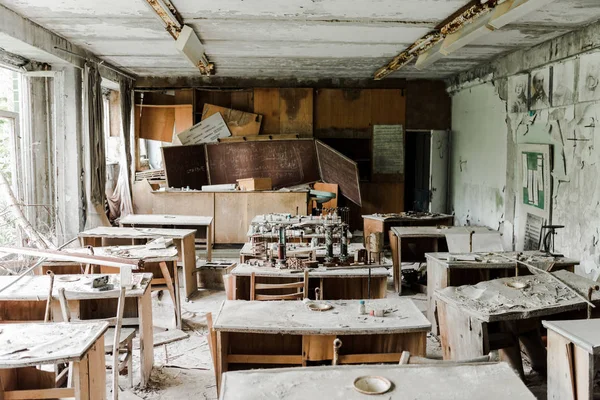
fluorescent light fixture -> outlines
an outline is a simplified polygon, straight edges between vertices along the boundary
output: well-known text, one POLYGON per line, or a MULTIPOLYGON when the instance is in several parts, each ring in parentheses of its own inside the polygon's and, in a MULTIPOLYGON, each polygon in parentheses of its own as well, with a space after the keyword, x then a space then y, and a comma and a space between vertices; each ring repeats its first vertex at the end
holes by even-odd
POLYGON ((508 0, 495 8, 492 12, 490 20, 488 24, 492 29, 499 29, 506 25, 515 21, 531 12, 536 10, 556 0, 508 0))
POLYGON ((210 72, 213 68, 207 57, 206 58, 204 47, 194 30, 190 26, 184 25, 176 41, 176 49, 183 54, 195 67, 200 69, 202 73, 210 72))
POLYGON ((182 25, 177 18, 170 9, 175 9, 172 5, 169 0, 145 0, 149 7, 154 11, 157 16, 162 22, 165 27, 173 26, 178 29, 181 29, 182 25))
POLYGON ((444 55, 448 55, 460 49, 466 45, 493 31, 493 28, 488 27, 487 24, 490 18, 489 14, 478 18, 472 22, 463 26, 461 29, 454 33, 449 35, 444 39, 440 52, 444 55))
POLYGON ((422 71, 445 56, 440 51, 444 42, 440 40, 437 44, 427 51, 419 55, 415 64, 415 68, 422 71))

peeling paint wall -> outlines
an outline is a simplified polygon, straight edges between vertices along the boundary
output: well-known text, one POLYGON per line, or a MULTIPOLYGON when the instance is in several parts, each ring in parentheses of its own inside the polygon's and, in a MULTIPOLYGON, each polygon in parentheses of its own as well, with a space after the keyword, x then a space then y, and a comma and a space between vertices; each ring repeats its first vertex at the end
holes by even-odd
MULTIPOLYGON (((509 55, 450 82, 450 90, 453 94, 453 129, 455 133, 452 164, 452 198, 458 223, 482 223, 495 228, 502 219, 497 200, 492 195, 491 190, 499 188, 502 181, 505 185, 504 202, 504 234, 506 243, 509 228, 520 225, 519 217, 515 212, 515 204, 522 199, 516 196, 519 184, 518 146, 523 143, 552 144, 554 160, 552 174, 552 223, 566 225, 556 237, 556 251, 582 261, 576 272, 596 279, 600 277, 600 157, 596 142, 600 145, 600 100, 591 100, 589 94, 582 93, 591 83, 589 69, 581 68, 582 60, 594 56, 600 68, 600 24, 595 24, 520 53, 520 57, 509 55), (563 85, 566 80, 558 72, 564 62, 574 62, 574 93, 558 103, 555 92, 550 88, 550 104, 539 106, 537 110, 517 112, 507 107, 506 96, 508 81, 517 74, 529 74, 531 79, 540 68, 549 68, 553 83, 563 85), (554 49, 552 60, 547 60, 547 47, 554 49), (467 161, 460 172, 459 163, 461 158, 467 161)), ((513 241, 517 243, 518 230, 513 228, 513 241)), ((600 80, 600 72, 595 76, 600 80)))
POLYGON ((455 93, 452 100, 452 118, 451 173, 451 207, 456 216, 455 222, 460 225, 484 225, 496 229, 501 229, 504 219, 507 153, 506 104, 500 98, 496 88, 491 82, 455 93))

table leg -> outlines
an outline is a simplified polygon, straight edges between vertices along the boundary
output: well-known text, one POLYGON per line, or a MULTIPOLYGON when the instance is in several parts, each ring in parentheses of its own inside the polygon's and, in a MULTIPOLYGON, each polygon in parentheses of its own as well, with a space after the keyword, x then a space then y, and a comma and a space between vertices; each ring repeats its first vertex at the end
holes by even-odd
POLYGON ((159 264, 163 277, 164 278, 169 292, 173 303, 174 309, 177 328, 181 330, 181 325, 180 308, 177 300, 178 286, 178 279, 177 266, 175 265, 174 269, 174 273, 176 281, 175 288, 166 262, 160 262, 159 264))
POLYGON ((78 400, 90 400, 89 370, 89 366, 88 353, 79 361, 72 363, 73 386, 75 393, 75 398, 78 400))
POLYGON ((576 345, 573 345, 574 349, 574 365, 576 373, 575 376, 575 385, 577 400, 594 399, 594 393, 593 389, 595 372, 594 356, 576 345))
POLYGON ((173 269, 175 273, 174 277, 175 297, 175 301, 177 324, 177 329, 182 329, 182 312, 181 299, 181 295, 179 287, 179 276, 176 262, 174 262, 173 269))
POLYGON ((217 394, 219 395, 221 387, 222 377, 223 373, 227 372, 228 368, 228 340, 229 340, 227 332, 217 332, 217 353, 216 351, 217 363, 216 379, 217 387, 217 394))
POLYGON ((150 284, 146 291, 138 300, 139 326, 140 358, 141 387, 146 387, 149 381, 149 380, 153 366, 153 339, 152 316, 151 291, 150 284))
POLYGON ((400 252, 399 245, 400 240, 390 229, 389 234, 390 245, 392 253, 392 268, 393 276, 394 288, 397 293, 401 294, 401 267, 399 253, 400 252))
POLYGON ((180 243, 180 255, 182 263, 183 273, 183 279, 184 289, 186 297, 186 302, 198 289, 197 282, 193 275, 196 268, 196 263, 195 242, 194 235, 188 235, 179 241, 180 243))
POLYGON ((559 334, 549 329, 547 333, 547 362, 548 366, 547 379, 547 399, 552 400, 576 400, 575 373, 573 359, 573 344, 568 340, 559 334))
POLYGON ((214 219, 213 222, 206 227, 206 234, 207 238, 206 242, 207 250, 207 261, 212 261, 212 227, 214 223, 214 219))
POLYGON ((104 337, 101 337, 88 352, 88 364, 89 378, 90 400, 106 400, 106 375, 105 356, 104 337))

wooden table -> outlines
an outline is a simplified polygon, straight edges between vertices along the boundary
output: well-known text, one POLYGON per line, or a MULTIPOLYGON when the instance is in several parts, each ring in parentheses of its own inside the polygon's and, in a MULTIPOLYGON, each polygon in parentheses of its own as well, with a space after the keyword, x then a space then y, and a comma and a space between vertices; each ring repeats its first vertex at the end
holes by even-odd
MULTIPOLYGON (((240 262, 245 263, 250 260, 260 258, 260 257, 253 254, 252 249, 252 243, 245 243, 240 252, 240 262)), ((350 243, 348 246, 348 258, 349 262, 353 262, 356 251, 361 250, 365 248, 362 243, 350 243)), ((288 243, 286 247, 286 254, 290 254, 291 251, 306 249, 310 247, 310 244, 294 243, 288 243)), ((317 248, 316 253, 316 259, 321 262, 324 262, 326 251, 324 245, 317 248)), ((334 258, 339 259, 340 251, 340 243, 334 243, 333 250, 334 258)), ((307 255, 309 253, 303 253, 303 255, 307 255)))
MULTIPOLYGON (((95 247, 93 249, 94 255, 119 257, 138 261, 143 263, 143 272, 152 273, 153 277, 151 282, 153 291, 166 289, 169 293, 173 302, 175 319, 177 329, 182 329, 181 308, 181 301, 179 287, 179 276, 177 269, 178 252, 175 246, 162 249, 152 249, 148 248, 144 245, 134 245, 130 246, 117 246, 95 247)), ((52 270, 56 274, 77 274, 69 264, 52 263, 54 264, 42 264, 42 271, 52 270)), ((92 273, 119 273, 120 268, 108 267, 99 265, 99 270, 92 265, 92 273)), ((74 249, 70 248, 62 251, 68 252, 88 254, 89 249, 85 248, 80 248, 74 249)))
POLYGON ((380 232, 384 235, 384 243, 389 244, 388 231, 395 226, 452 226, 454 222, 454 218, 452 215, 440 214, 418 213, 392 213, 388 214, 379 214, 363 215, 364 233, 365 240, 374 232, 380 232))
MULTIPOLYGON (((387 291, 387 280, 389 273, 386 268, 372 268, 369 278, 369 268, 358 268, 329 270, 323 267, 310 269, 309 280, 315 281, 315 285, 309 284, 309 297, 314 299, 314 288, 319 287, 321 294, 325 300, 353 299, 369 299, 369 280, 371 298, 377 299, 386 297, 387 291)), ((255 273, 257 283, 289 283, 303 280, 302 270, 294 270, 254 266, 246 264, 240 264, 230 272, 233 279, 234 299, 241 300, 250 300, 250 280, 251 272, 255 273)), ((279 292, 271 290, 269 294, 285 294, 285 291, 279 292)))
POLYGON ((79 400, 106 400, 106 379, 104 341, 104 335, 108 327, 108 322, 84 323, 6 324, 0 325, 0 399, 39 399, 72 398, 79 400), (72 388, 56 388, 54 382, 55 376, 54 372, 47 372, 35 367, 39 365, 49 365, 73 362, 72 388))
MULTIPOLYGON (((436 290, 452 286, 468 285, 503 277, 515 276, 517 267, 515 262, 510 261, 503 257, 515 259, 519 253, 523 255, 519 257, 523 261, 545 270, 552 266, 552 270, 567 270, 574 273, 575 265, 579 265, 579 261, 563 257, 555 257, 539 251, 519 252, 471 253, 467 254, 431 253, 426 254, 427 262, 427 296, 428 308, 427 317, 432 323, 432 332, 438 333, 435 317, 436 305, 434 294, 436 290), (449 257, 453 257, 454 261, 448 261, 449 257)), ((521 264, 518 268, 518 275, 529 275, 530 271, 521 264)))
POLYGON ((89 246, 98 247, 125 244, 143 244, 150 240, 162 237, 172 239, 178 250, 178 257, 183 269, 183 284, 186 297, 186 302, 197 291, 198 287, 194 272, 196 268, 196 259, 194 239, 195 230, 185 229, 132 228, 115 227, 99 227, 82 232, 78 235, 82 246, 89 246))
MULTIPOLYGON (((59 299, 59 289, 64 288, 69 294, 69 306, 72 318, 76 320, 84 320, 115 317, 117 308, 118 291, 99 292, 91 289, 91 282, 96 275, 60 275, 55 277, 52 295, 52 309, 51 316, 53 321, 62 321, 59 299)), ((140 282, 126 292, 126 298, 123 325, 135 325, 139 326, 141 386, 145 387, 148 382, 153 364, 153 340, 151 290, 151 284, 152 274, 147 273, 139 274, 133 273, 133 282, 140 282)), ((7 289, 0 291, 0 322, 29 321, 43 321, 45 309, 50 287, 50 276, 34 275, 24 277, 7 289)), ((0 276, 0 289, 16 280, 16 276, 0 276)), ((111 281, 115 287, 119 287, 119 275, 110 275, 111 281)))
MULTIPOLYGON (((469 359, 487 354, 493 349, 500 349, 502 355, 522 374, 522 365, 519 341, 524 345, 534 369, 543 370, 546 366, 546 354, 540 337, 541 319, 576 319, 587 316, 587 304, 577 296, 545 274, 524 276, 516 278, 503 278, 460 287, 448 287, 435 292, 441 340, 444 358, 454 360, 469 359), (525 289, 513 288, 515 281, 525 285, 525 289)), ((587 296, 589 288, 595 286, 595 282, 565 270, 560 270, 552 274, 587 296)), ((593 292, 591 299, 596 306, 600 305, 600 293, 593 292)))
POLYGON ((597 369, 595 359, 600 353, 600 319, 587 319, 585 320, 548 321, 542 321, 543 326, 547 328, 548 352, 547 398, 551 400, 556 399, 573 400, 594 399, 594 380, 597 369))
POLYGON ((535 400, 535 397, 506 363, 485 363, 448 366, 418 365, 393 366, 389 365, 327 366, 304 368, 281 368, 277 369, 228 372, 223 375, 220 400, 261 400, 266 399, 297 400, 315 399, 342 400, 377 398, 388 400, 428 399, 493 400, 535 400), (380 396, 362 395, 353 388, 353 381, 360 376, 382 376, 394 383, 390 391, 380 396))
POLYGON ((409 298, 367 300, 366 309, 390 309, 384 318, 358 314, 359 301, 326 301, 335 307, 329 311, 319 312, 311 311, 303 301, 225 301, 215 320, 214 328, 217 333, 217 383, 220 388, 221 374, 231 369, 249 369, 257 366, 290 365, 307 365, 313 362, 330 362, 333 357, 333 340, 341 338, 342 345, 339 351, 339 364, 373 363, 398 363, 402 351, 408 351, 416 355, 425 355, 426 345, 426 335, 432 326, 409 298))
POLYGON ((196 229, 196 244, 199 244, 206 249, 208 262, 212 260, 212 256, 214 221, 213 216, 177 215, 153 214, 130 214, 119 220, 120 226, 125 227, 169 228, 180 229, 196 229))
MULTIPOLYGON (((440 228, 433 226, 395 226, 391 228, 390 241, 392 253, 392 258, 394 266, 393 270, 394 284, 395 290, 401 294, 402 287, 401 282, 401 266, 403 262, 422 262, 426 261, 425 254, 431 252, 448 251, 448 245, 446 239, 446 234, 468 235, 472 232, 477 232, 473 236, 473 251, 477 251, 478 247, 478 238, 481 233, 492 233, 499 235, 497 232, 485 227, 476 226, 462 227, 445 226, 440 228)), ((502 251, 502 247, 498 248, 482 248, 478 251, 491 251, 493 250, 502 251)))

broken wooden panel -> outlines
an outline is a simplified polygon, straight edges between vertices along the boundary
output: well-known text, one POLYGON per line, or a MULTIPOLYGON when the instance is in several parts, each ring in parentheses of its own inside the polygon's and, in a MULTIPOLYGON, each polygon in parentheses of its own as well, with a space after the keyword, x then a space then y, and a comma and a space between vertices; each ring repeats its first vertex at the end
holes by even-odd
POLYGON ((175 108, 171 106, 145 106, 135 105, 135 126, 136 136, 143 139, 155 140, 165 142, 172 142, 173 132, 175 122, 175 108))
POLYGON ((209 104, 205 104, 203 109, 202 120, 203 120, 217 113, 220 113, 233 136, 250 136, 259 134, 261 123, 264 118, 260 115, 255 114, 209 104))
POLYGON ((338 183, 340 191, 343 195, 357 205, 362 205, 360 189, 358 168, 356 163, 347 157, 336 151, 332 148, 317 140, 316 143, 317 155, 321 177, 324 182, 338 183))
POLYGON ((205 153, 204 145, 191 145, 187 146, 170 146, 162 148, 163 158, 167 181, 167 186, 175 188, 187 188, 201 190, 201 186, 209 184, 206 168, 205 153))
POLYGON ((188 105, 183 105, 175 108, 175 135, 186 130, 193 126, 193 108, 192 103, 188 105))

